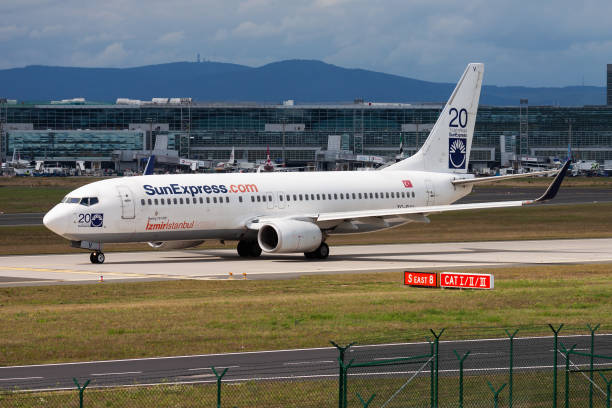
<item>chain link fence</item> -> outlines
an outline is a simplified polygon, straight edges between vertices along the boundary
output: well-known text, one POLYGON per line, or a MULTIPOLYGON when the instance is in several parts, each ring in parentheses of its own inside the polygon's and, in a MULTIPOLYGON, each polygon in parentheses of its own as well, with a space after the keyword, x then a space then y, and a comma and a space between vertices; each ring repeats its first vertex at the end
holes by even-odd
POLYGON ((329 349, 315 349, 320 353, 307 359, 260 362, 222 367, 177 368, 155 372, 147 377, 133 377, 126 373, 102 378, 70 379, 71 386, 63 379, 57 379, 55 387, 42 382, 29 384, 29 389, 0 383, 0 407, 20 408, 49 407, 75 408, 172 407, 279 407, 397 408, 402 407, 447 408, 514 407, 591 408, 610 407, 610 390, 612 383, 612 336, 599 332, 599 326, 587 326, 572 336, 561 336, 564 326, 550 326, 551 336, 520 336, 520 330, 497 330, 506 336, 485 339, 443 340, 452 332, 448 330, 430 331, 423 342, 361 345, 332 343, 334 347, 329 349))

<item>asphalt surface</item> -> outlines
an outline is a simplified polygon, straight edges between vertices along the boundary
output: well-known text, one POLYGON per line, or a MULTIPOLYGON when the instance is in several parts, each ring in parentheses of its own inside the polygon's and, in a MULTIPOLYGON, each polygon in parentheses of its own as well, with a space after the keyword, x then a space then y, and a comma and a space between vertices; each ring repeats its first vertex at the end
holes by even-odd
MULTIPOLYGON (((334 347, 322 348, 185 356, 106 361, 8 367, 0 367, 0 389, 15 389, 30 390, 74 388, 72 377, 81 380, 92 379, 90 387, 115 385, 171 383, 214 382, 213 366, 219 371, 228 368, 224 381, 237 382, 252 380, 307 379, 338 378, 338 352, 334 347)), ((421 375, 430 375, 425 364, 429 361, 430 345, 426 342, 397 344, 354 346, 347 352, 345 362, 352 360, 356 363, 374 361, 388 364, 377 367, 355 368, 349 370, 349 375, 396 376, 407 377, 417 372, 421 375), (398 364, 397 358, 424 356, 409 363, 398 364)), ((461 355, 471 351, 464 364, 465 375, 507 372, 509 365, 509 338, 453 341, 440 341, 439 375, 458 375, 458 361, 454 351, 461 355)), ((514 367, 515 371, 534 370, 547 370, 553 368, 553 337, 526 337, 514 339, 514 367)), ((560 336, 560 343, 569 348, 575 344, 577 351, 588 353, 590 336, 560 336)), ((612 356, 612 335, 601 334, 596 337, 596 354, 612 356)), ((585 368, 588 361, 586 357, 572 356, 570 360, 573 368, 585 368)), ((595 359, 595 368, 612 367, 612 360, 595 359)), ((558 357, 558 366, 563 367, 565 360, 561 352, 558 357)))
POLYGON ((600 263, 612 262, 612 238, 597 239, 572 239, 550 240, 432 243, 378 245, 333 246, 328 260, 305 260, 303 254, 265 254, 256 260, 240 258, 234 249, 127 252, 108 252, 104 264, 91 264, 87 251, 65 254, 0 256, 0 286, 17 286, 43 284, 84 283, 181 279, 209 280, 214 279, 290 279, 301 275, 378 272, 400 272, 406 270, 457 270, 473 268, 493 268, 532 265, 546 265, 600 263))
MULTIPOLYGON (((475 186, 473 192, 466 197, 458 201, 458 203, 468 203, 494 201, 506 201, 535 199, 545 192, 545 188, 505 187, 487 187, 475 186)), ((612 202, 612 190, 607 189, 585 188, 561 188, 556 198, 548 204, 572 204, 602 202, 612 202)), ((41 225, 45 213, 16 213, 12 214, 0 214, 0 226, 18 226, 41 225)))

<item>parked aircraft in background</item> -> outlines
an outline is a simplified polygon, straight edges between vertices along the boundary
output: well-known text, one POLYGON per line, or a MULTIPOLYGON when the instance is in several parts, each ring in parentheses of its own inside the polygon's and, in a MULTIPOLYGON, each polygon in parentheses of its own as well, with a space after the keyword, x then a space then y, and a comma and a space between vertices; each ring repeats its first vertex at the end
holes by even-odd
POLYGON ((551 199, 555 196, 569 165, 569 161, 565 163, 544 195, 536 200, 451 204, 469 193, 475 183, 487 182, 534 175, 530 174, 477 178, 467 173, 474 128, 484 70, 483 64, 473 63, 468 65, 422 148, 414 155, 380 171, 364 172, 307 172, 158 175, 102 180, 74 190, 45 215, 43 222, 47 228, 71 241, 73 247, 91 250, 90 260, 94 263, 104 263, 103 244, 120 242, 148 242, 159 248, 186 248, 196 246, 208 239, 238 241, 237 253, 243 257, 256 257, 263 253, 304 253, 307 258, 327 258, 330 250, 325 241, 329 235, 366 232, 388 228, 410 222, 429 222, 428 214, 453 211, 525 206, 551 199))

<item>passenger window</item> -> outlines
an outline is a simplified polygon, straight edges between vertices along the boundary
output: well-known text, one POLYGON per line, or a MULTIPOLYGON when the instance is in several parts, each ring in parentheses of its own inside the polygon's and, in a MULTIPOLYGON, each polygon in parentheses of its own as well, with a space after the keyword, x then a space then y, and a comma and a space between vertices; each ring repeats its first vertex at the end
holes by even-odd
POLYGON ((183 198, 180 198, 179 200, 180 204, 183 204, 183 198))
POLYGON ((297 195, 295 194, 293 194, 293 200, 296 201, 297 201, 297 195))
POLYGON ((229 203, 230 199, 229 201, 229 196, 226 196, 226 203, 229 203))
POLYGON ((414 190, 412 193, 412 198, 416 197, 415 196, 414 190))
POLYGON ((203 198, 201 197, 199 197, 199 200, 200 204, 203 204, 203 198))
POLYGON ((311 200, 315 200, 315 195, 313 194, 311 194, 311 200))
POLYGON ((217 203, 217 197, 213 197, 213 203, 217 203))
POLYGON ((378 194, 377 191, 374 195, 377 200, 378 198, 378 194))
POLYGON ((395 193, 393 192, 389 193, 391 194, 391 198, 395 198, 395 193))
POLYGON ((210 202, 210 197, 206 197, 206 203, 209 204, 210 204, 211 200, 210 202))
POLYGON ((388 199, 390 197, 389 192, 386 192, 385 195, 386 198, 388 199))
POLYGON ((242 203, 243 201, 243 200, 242 196, 239 196, 239 202, 242 203))
POLYGON ((188 198, 185 199, 186 203, 186 204, 190 204, 190 199, 188 198))
POLYGON ((150 199, 147 200, 148 205, 152 205, 152 200, 150 199))
POLYGON ((266 202, 266 196, 264 196, 266 195, 262 196, 262 201, 265 202, 266 202))
POLYGON ((273 197, 272 196, 268 196, 268 201, 273 201, 273 197))
POLYGON ((162 206, 163 204, 164 206, 165 202, 164 198, 162 198, 160 199, 162 206))
POLYGON ((356 199, 356 194, 354 193, 352 193, 352 199, 356 199))
POLYGON ((251 196, 251 201, 254 202, 255 202, 255 196, 251 196))
POLYGON ((178 202, 177 198, 173 198, 173 202, 176 206, 178 203, 178 202))
POLYGON ((261 202, 261 196, 258 195, 257 198, 257 202, 261 202))
POLYGON ((369 194, 369 198, 372 199, 374 198, 373 195, 374 194, 370 192, 369 194))
POLYGON ((338 197, 337 193, 334 193, 334 200, 337 200, 338 198, 338 197))
POLYGON ((326 195, 324 194, 321 195, 322 200, 325 200, 326 199, 326 195))
POLYGON ((145 199, 141 199, 141 205, 144 206, 145 204, 145 199))
POLYGON ((308 194, 305 194, 305 200, 308 201, 309 199, 309 198, 308 194))
POLYGON ((302 201, 303 199, 303 195, 301 194, 299 194, 299 200, 302 201))
POLYGON ((158 205, 158 199, 154 199, 154 204, 157 205, 158 205))
POLYGON ((279 196, 279 201, 283 201, 283 197, 280 193, 279 196))
POLYGON ((316 199, 319 200, 320 200, 320 194, 316 194, 316 199))
POLYGON ((340 193, 340 199, 344 199, 343 193, 340 193))
POLYGON ((358 198, 361 199, 362 199, 362 193, 358 193, 358 198))
POLYGON ((290 195, 286 195, 286 201, 290 201, 290 195))
POLYGON ((171 200, 169 197, 167 200, 167 205, 171 205, 171 200))

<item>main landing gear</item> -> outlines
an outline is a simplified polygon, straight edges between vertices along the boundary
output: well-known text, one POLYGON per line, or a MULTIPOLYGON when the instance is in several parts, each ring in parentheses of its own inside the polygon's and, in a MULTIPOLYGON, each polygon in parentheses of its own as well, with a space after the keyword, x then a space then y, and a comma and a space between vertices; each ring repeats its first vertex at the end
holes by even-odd
POLYGON ((252 241, 240 240, 237 246, 237 251, 240 257, 260 257, 262 250, 257 242, 258 241, 252 241))
POLYGON ((90 259, 91 263, 96 264, 100 264, 104 263, 105 259, 105 255, 101 252, 95 251, 97 252, 92 252, 90 255, 90 259))
POLYGON ((326 259, 329 255, 329 246, 324 242, 322 242, 320 246, 314 251, 310 252, 305 252, 304 254, 307 259, 326 259))

